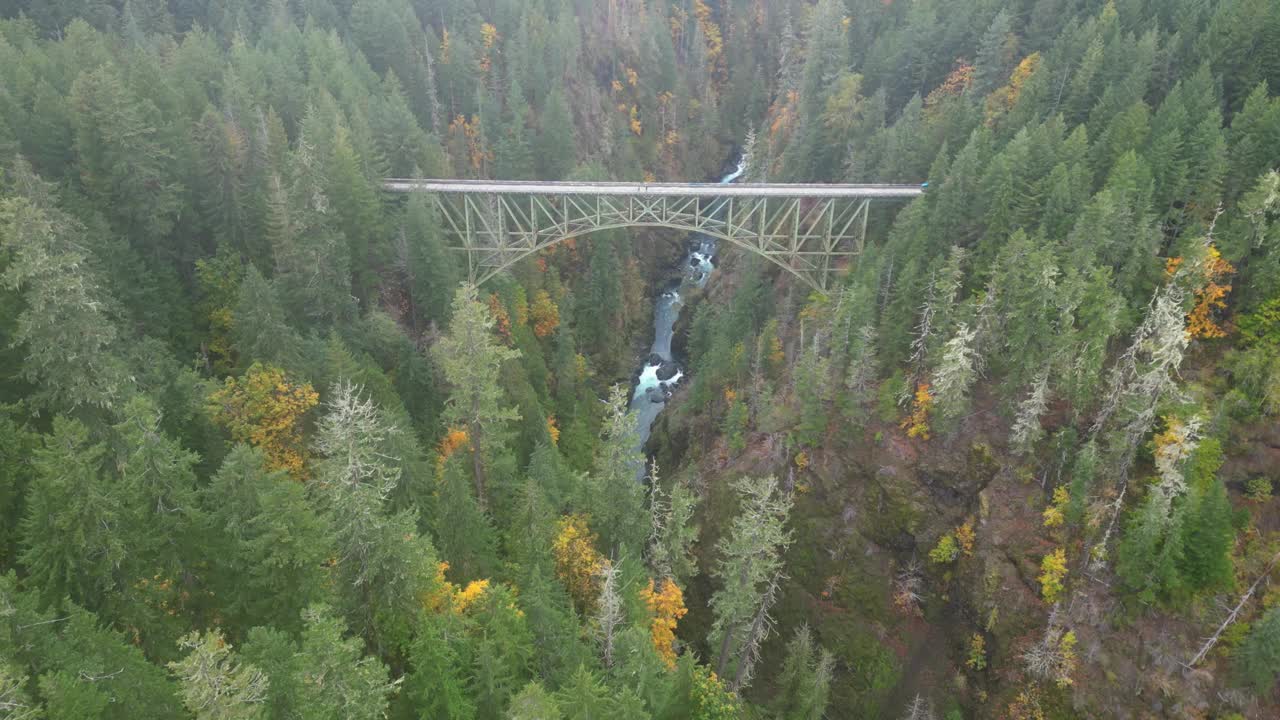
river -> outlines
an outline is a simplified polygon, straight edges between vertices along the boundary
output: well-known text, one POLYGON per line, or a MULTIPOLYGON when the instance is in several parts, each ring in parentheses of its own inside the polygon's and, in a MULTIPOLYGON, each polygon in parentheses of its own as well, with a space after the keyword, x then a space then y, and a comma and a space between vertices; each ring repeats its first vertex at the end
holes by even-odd
MULTIPOLYGON (((684 370, 673 358, 671 348, 674 329, 683 305, 682 293, 692 288, 701 288, 705 285, 714 266, 717 247, 716 239, 701 233, 694 233, 689 237, 688 250, 682 262, 678 280, 669 285, 656 300, 654 311, 654 338, 650 352, 639 374, 629 406, 638 416, 639 444, 641 452, 649 437, 654 422, 663 409, 675 388, 684 378, 684 370)), ((718 181, 722 184, 727 184, 739 179, 746 169, 746 162, 744 157, 738 161, 735 169, 718 181)))

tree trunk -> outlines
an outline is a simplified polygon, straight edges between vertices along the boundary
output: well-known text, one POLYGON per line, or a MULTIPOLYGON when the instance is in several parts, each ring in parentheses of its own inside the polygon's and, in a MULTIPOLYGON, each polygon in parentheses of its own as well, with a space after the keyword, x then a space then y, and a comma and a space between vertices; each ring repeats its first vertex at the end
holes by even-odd
POLYGON ((480 433, 481 429, 477 423, 471 423, 470 439, 473 470, 473 477, 478 503, 482 512, 487 512, 486 478, 481 453, 480 433))
POLYGON ((717 676, 723 677, 725 672, 731 647, 732 638, 736 630, 736 623, 732 623, 726 626, 719 653, 717 665, 717 676))

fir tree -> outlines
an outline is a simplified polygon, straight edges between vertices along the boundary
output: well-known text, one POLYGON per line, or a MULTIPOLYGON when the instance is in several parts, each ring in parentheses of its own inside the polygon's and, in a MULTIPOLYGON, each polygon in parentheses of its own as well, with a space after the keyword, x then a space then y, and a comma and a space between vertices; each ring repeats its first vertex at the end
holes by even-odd
POLYGON ((775 478, 760 479, 743 478, 732 485, 741 498, 741 507, 728 533, 717 546, 721 556, 714 573, 723 585, 713 594, 711 602, 715 617, 709 640, 711 647, 717 648, 717 674, 722 676, 731 668, 737 670, 748 640, 749 625, 761 610, 768 583, 780 571, 783 552, 792 540, 792 533, 784 527, 791 508, 791 498, 782 494, 775 478))

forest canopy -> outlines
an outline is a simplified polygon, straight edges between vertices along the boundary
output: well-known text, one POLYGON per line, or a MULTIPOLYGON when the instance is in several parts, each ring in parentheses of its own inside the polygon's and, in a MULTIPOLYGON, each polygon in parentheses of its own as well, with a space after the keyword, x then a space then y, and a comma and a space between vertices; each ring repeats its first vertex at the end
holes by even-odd
POLYGON ((0 715, 15 718, 871 718, 1274 717, 1280 668, 1280 422, 1280 3, 1257 0, 0 0, 0 715), (921 198, 874 206, 864 252, 839 266, 825 294, 744 250, 719 247, 707 285, 682 284, 672 347, 682 373, 654 426, 640 428, 632 387, 689 239, 665 230, 613 229, 561 242, 477 287, 431 199, 383 192, 385 177, 712 182, 743 161, 741 182, 890 183, 926 186, 921 198))

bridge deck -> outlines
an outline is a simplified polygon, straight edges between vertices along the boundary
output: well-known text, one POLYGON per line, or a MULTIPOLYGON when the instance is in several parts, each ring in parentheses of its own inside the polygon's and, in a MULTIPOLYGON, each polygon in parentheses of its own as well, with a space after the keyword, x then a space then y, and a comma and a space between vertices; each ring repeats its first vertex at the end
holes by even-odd
POLYGON ((909 198, 924 195, 924 188, 917 185, 851 184, 649 183, 605 182, 560 182, 406 179, 386 179, 382 185, 386 191, 467 194, 561 195, 705 197, 854 198, 909 198))

